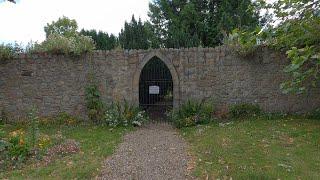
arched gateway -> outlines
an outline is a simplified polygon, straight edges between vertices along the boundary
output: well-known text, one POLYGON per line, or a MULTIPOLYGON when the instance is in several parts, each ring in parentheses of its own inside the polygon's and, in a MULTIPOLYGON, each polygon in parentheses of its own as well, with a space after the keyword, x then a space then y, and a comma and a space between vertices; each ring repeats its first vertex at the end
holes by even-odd
POLYGON ((173 65, 172 66, 172 61, 167 58, 163 55, 158 52, 147 54, 140 62, 133 78, 133 101, 141 107, 149 111, 154 111, 162 113, 167 109, 171 107, 177 107, 179 104, 180 95, 179 92, 179 79, 176 71, 173 65))

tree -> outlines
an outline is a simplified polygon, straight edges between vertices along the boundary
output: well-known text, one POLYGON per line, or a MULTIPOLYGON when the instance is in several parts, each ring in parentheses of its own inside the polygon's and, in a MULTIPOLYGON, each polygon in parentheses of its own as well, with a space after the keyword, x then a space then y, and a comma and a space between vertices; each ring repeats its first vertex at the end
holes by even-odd
POLYGON ((160 48, 161 40, 157 37, 155 32, 153 31, 156 29, 154 29, 149 21, 145 21, 147 22, 144 22, 144 29, 146 34, 147 40, 148 38, 149 47, 156 49, 156 48, 160 48))
POLYGON ((268 30, 273 33, 272 43, 277 49, 286 51, 289 59, 291 60, 291 64, 286 67, 284 71, 290 74, 291 79, 281 85, 281 87, 285 93, 304 93, 319 85, 320 65, 320 0, 297 0, 293 1, 283 0, 278 0, 272 7, 275 11, 275 19, 280 21, 280 25, 268 30))
POLYGON ((94 41, 98 50, 109 50, 113 49, 117 47, 118 43, 117 37, 112 34, 110 35, 107 33, 101 31, 97 32, 96 30, 86 30, 82 29, 80 32, 80 34, 87 36, 90 36, 94 41))
POLYGON ((214 46, 222 44, 224 37, 231 32, 235 28, 239 29, 243 29, 250 30, 254 29, 259 25, 261 17, 259 16, 259 12, 255 4, 250 0, 245 0, 233 1, 226 0, 222 1, 209 1, 209 10, 208 31, 209 37, 204 39, 205 43, 209 46, 214 46))
POLYGON ((91 37, 79 34, 77 31, 77 22, 68 18, 64 16, 57 21, 53 21, 50 25, 49 22, 44 28, 46 35, 46 39, 42 42, 40 44, 36 43, 34 44, 30 44, 27 48, 29 52, 34 53, 43 53, 62 54, 69 55, 77 57, 85 53, 92 53, 95 48, 95 44, 91 37))
POLYGON ((272 4, 268 4, 261 0, 260 3, 264 4, 264 8, 272 12, 273 12, 272 17, 265 27, 256 32, 244 31, 239 31, 234 34, 230 35, 230 37, 239 37, 237 41, 242 49, 248 51, 252 51, 257 45, 255 41, 256 39, 260 39, 264 44, 279 51, 286 52, 291 63, 283 70, 290 75, 290 79, 287 81, 281 84, 281 89, 286 93, 304 93, 319 85, 320 61, 320 0, 296 0, 292 1, 286 0, 278 0, 272 4), (245 38, 244 35, 251 35, 251 38, 245 38))
POLYGON ((122 48, 127 49, 142 49, 155 48, 159 47, 157 41, 151 28, 149 23, 143 23, 140 18, 137 22, 134 16, 132 16, 131 22, 125 22, 124 27, 119 34, 119 43, 122 48))
POLYGON ((77 33, 78 26, 76 20, 72 19, 70 19, 67 17, 63 16, 56 21, 52 21, 52 23, 51 24, 47 23, 47 24, 44 28, 45 34, 46 32, 46 37, 50 37, 48 36, 52 34, 57 34, 62 35, 66 37, 71 37, 76 35, 77 33))
POLYGON ((228 0, 155 0, 149 4, 149 17, 156 36, 163 47, 172 47, 176 48, 185 47, 193 47, 198 46, 213 47, 221 44, 225 35, 229 33, 235 28, 255 28, 260 22, 259 12, 255 3, 251 2, 251 0, 240 0, 238 1, 228 0))
POLYGON ((163 47, 173 47, 177 48, 184 47, 198 46, 200 43, 198 32, 200 23, 202 20, 197 12, 196 7, 192 2, 187 3, 187 0, 168 1, 164 0, 156 0, 149 4, 149 15, 151 23, 154 29, 155 34, 163 47))

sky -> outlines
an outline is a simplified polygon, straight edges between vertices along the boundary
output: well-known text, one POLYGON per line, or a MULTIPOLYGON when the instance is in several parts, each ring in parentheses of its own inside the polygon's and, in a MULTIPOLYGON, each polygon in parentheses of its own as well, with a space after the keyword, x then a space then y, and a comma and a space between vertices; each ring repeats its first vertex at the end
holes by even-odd
POLYGON ((66 16, 77 21, 80 31, 82 28, 87 29, 92 29, 101 30, 110 33, 118 34, 123 26, 125 21, 125 20, 130 21, 133 13, 136 18, 141 17, 142 20, 146 20, 147 16, 149 0, 18 0, 16 4, 8 2, 1 2, 4 0, 0 0, 0 43, 11 43, 16 41, 19 43, 26 44, 32 40, 40 42, 45 39, 44 26, 49 22, 56 21, 59 17, 66 16))

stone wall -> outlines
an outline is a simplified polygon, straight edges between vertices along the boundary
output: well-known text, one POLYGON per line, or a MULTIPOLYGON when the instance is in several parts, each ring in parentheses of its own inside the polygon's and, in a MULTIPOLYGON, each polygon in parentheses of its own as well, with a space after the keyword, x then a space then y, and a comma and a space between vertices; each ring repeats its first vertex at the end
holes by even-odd
POLYGON ((320 105, 319 89, 315 89, 306 96, 285 95, 280 92, 279 85, 287 77, 283 72, 283 68, 288 62, 284 55, 265 49, 250 58, 242 58, 238 57, 228 49, 224 47, 212 48, 170 49, 144 50, 118 51, 96 51, 93 55, 89 55, 78 58, 73 58, 56 55, 22 55, 18 58, 4 64, 0 64, 0 108, 4 109, 16 118, 23 118, 28 110, 34 106, 38 108, 41 115, 54 115, 60 112, 66 112, 84 117, 86 114, 84 92, 90 74, 94 74, 103 98, 106 103, 125 99, 138 105, 139 76, 143 67, 152 57, 156 56, 166 63, 172 75, 174 87, 174 107, 190 98, 194 99, 213 98, 219 106, 242 102, 254 103, 258 104, 266 111, 274 112, 278 111, 287 112, 302 112, 310 110, 320 105))

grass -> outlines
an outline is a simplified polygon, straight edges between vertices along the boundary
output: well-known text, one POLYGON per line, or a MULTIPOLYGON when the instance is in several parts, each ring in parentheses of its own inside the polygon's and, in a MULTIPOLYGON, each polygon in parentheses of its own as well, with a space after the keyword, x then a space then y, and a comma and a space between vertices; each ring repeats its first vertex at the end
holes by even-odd
MULTIPOLYGON (((81 125, 77 126, 41 126, 39 131, 52 136, 60 130, 66 139, 73 139, 80 143, 80 153, 75 154, 59 158, 45 167, 35 167, 31 164, 28 164, 19 170, 15 170, 3 173, 0 173, 0 179, 72 179, 87 179, 92 178, 98 175, 103 162, 107 157, 113 153, 117 145, 120 143, 125 132, 131 130, 131 128, 119 128, 109 129, 111 127, 90 125, 81 125)), ((8 132, 13 130, 22 128, 26 130, 26 126, 14 126, 6 125, 4 129, 8 132)))
POLYGON ((229 178, 240 179, 320 179, 320 121, 303 119, 289 118, 280 118, 273 120, 269 120, 262 118, 247 119, 249 120, 236 121, 230 124, 220 125, 216 123, 205 126, 200 126, 180 129, 183 135, 190 145, 191 154, 193 154, 196 166, 193 172, 194 176, 203 179, 229 178))

